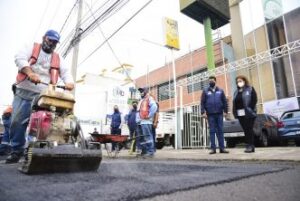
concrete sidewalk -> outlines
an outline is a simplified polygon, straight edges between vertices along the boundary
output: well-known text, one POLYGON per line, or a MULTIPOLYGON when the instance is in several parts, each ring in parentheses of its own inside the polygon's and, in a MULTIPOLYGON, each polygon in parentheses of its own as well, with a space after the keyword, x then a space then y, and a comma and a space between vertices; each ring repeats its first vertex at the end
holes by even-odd
MULTIPOLYGON (((300 162, 300 147, 278 147, 260 148, 256 148, 255 153, 244 153, 244 148, 238 148, 226 149, 231 153, 227 154, 221 154, 219 153, 212 155, 209 154, 210 149, 188 149, 176 150, 170 147, 165 148, 157 151, 154 158, 157 159, 178 159, 201 160, 210 160, 215 161, 213 160, 244 161, 285 161, 300 162)), ((117 157, 120 158, 135 158, 135 154, 130 155, 128 150, 121 150, 117 157)), ((107 154, 106 150, 103 150, 103 156, 107 158, 107 154)))

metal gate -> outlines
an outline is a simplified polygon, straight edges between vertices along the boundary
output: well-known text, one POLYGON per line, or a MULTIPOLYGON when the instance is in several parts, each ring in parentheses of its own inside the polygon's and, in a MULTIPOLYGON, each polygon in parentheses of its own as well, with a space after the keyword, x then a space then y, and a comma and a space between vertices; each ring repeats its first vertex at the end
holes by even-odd
POLYGON ((204 148, 208 147, 209 143, 208 134, 207 135, 208 128, 206 119, 201 117, 200 113, 199 106, 189 106, 191 107, 184 108, 183 115, 183 120, 182 141, 182 148, 204 148))

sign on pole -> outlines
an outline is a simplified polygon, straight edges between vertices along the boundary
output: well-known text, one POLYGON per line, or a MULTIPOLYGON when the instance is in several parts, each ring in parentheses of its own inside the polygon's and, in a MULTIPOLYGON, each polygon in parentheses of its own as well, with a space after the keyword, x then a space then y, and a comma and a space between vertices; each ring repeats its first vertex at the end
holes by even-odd
POLYGON ((180 48, 179 42, 178 25, 177 21, 166 17, 164 17, 163 20, 164 36, 165 46, 169 48, 179 50, 180 48))

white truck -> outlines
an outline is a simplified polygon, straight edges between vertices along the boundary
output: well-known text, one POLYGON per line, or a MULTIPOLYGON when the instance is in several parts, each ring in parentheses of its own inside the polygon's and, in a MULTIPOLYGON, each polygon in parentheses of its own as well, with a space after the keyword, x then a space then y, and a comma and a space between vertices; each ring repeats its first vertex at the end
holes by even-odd
POLYGON ((174 113, 160 112, 159 113, 159 122, 156 131, 156 147, 157 149, 161 149, 165 146, 173 145, 171 146, 175 147, 175 117, 174 113))

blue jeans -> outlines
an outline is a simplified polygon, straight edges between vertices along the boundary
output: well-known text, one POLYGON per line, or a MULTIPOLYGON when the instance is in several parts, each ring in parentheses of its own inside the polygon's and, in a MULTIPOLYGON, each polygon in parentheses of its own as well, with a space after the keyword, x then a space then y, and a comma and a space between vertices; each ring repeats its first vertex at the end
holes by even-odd
POLYGON ((2 141, 1 143, 4 144, 9 144, 9 130, 11 122, 11 116, 7 117, 4 117, 2 118, 4 127, 4 131, 2 141))
POLYGON ((4 117, 4 114, 2 117, 4 127, 4 131, 2 139, 0 146, 0 153, 4 153, 10 150, 10 145, 9 134, 9 130, 11 122, 11 116, 7 117, 4 117))
POLYGON ((219 143, 219 147, 220 149, 224 149, 224 141, 223 124, 223 114, 209 114, 208 116, 208 120, 210 133, 211 149, 214 150, 216 149, 215 138, 215 134, 217 135, 218 143, 219 143))
POLYGON ((153 141, 152 124, 141 124, 141 128, 143 135, 143 141, 141 143, 142 151, 147 155, 153 155, 154 153, 154 145, 153 141))
POLYGON ((10 138, 12 150, 12 152, 19 153, 20 153, 24 152, 24 148, 26 140, 25 139, 26 129, 28 125, 31 112, 31 100, 26 100, 20 97, 15 95, 14 97, 13 104, 13 110, 11 120, 11 124, 9 132, 10 132, 10 138))

